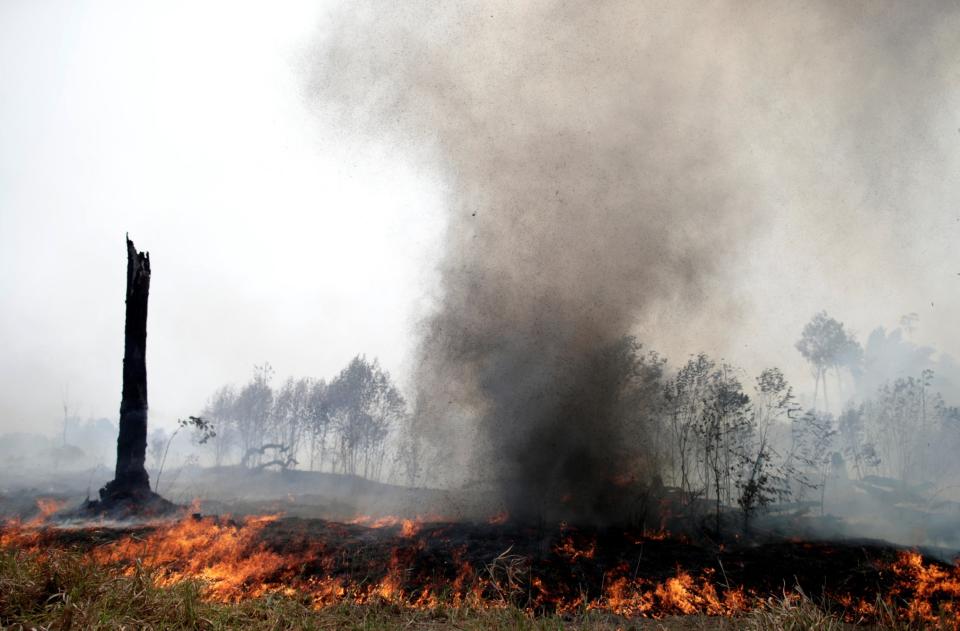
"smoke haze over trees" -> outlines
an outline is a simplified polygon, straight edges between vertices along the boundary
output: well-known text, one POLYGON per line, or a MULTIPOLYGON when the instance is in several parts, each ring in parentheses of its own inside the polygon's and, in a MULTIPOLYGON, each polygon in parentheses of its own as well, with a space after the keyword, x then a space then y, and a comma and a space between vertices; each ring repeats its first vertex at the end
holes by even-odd
MULTIPOLYGON (((960 446, 960 413, 933 388, 933 371, 891 380, 861 400, 853 396, 838 402, 844 410, 837 416, 824 409, 802 409, 794 395, 794 389, 778 368, 768 368, 752 379, 742 369, 701 353, 676 366, 629 335, 597 353, 615 392, 609 420, 622 440, 610 448, 608 476, 593 489, 589 514, 572 501, 575 486, 564 491, 558 506, 549 496, 516 517, 560 517, 583 520, 610 519, 656 527, 658 497, 675 493, 676 507, 714 532, 747 531, 770 511, 813 510, 822 515, 860 509, 844 508, 852 493, 904 493, 918 501, 947 492, 960 478, 953 455, 960 446)), ((323 471, 412 486, 437 484, 429 477, 430 455, 418 448, 417 423, 391 379, 376 361, 358 355, 332 379, 289 378, 276 386, 270 365, 256 366, 247 384, 221 388, 212 396, 204 414, 214 425, 217 433, 202 446, 205 461, 219 466, 238 465, 246 469, 323 471)), ((499 482, 480 473, 465 488, 499 482)))
MULTIPOLYGON (((413 412, 436 480, 496 479, 510 507, 523 512, 539 501, 583 515, 603 512, 603 494, 614 471, 608 454, 626 441, 617 414, 617 365, 608 351, 627 330, 659 345, 693 322, 701 343, 725 339, 742 314, 732 274, 776 218, 793 213, 830 245, 845 221, 863 231, 855 249, 871 253, 877 241, 858 219, 899 212, 899 206, 923 197, 915 187, 889 173, 910 171, 937 133, 936 114, 954 66, 937 61, 957 50, 939 31, 947 4, 930 4, 906 14, 902 5, 813 3, 749 5, 608 2, 599 7, 547 1, 528 4, 459 5, 439 9, 432 3, 365 2, 335 16, 314 57, 310 87, 319 111, 358 132, 395 145, 445 175, 449 216, 435 309, 422 323, 413 412), (837 146, 822 140, 851 137, 837 146), (842 205, 842 220, 829 216, 842 205)), ((726 452, 716 446, 734 438, 745 414, 738 379, 723 365, 704 367, 702 387, 716 395, 695 428, 704 452, 701 469, 718 502, 731 495, 726 452)), ((827 371, 839 370, 855 347, 825 331, 810 331, 810 340, 823 339, 823 349, 806 348, 819 385, 827 371)))
MULTIPOLYGON (((960 475, 953 456, 960 447, 960 412, 937 391, 935 373, 927 367, 920 374, 895 377, 861 396, 859 386, 834 404, 843 410, 837 415, 824 408, 803 410, 782 370, 768 367, 753 378, 741 368, 701 353, 677 365, 629 336, 595 354, 614 393, 608 418, 620 440, 609 449, 606 477, 592 489, 589 514, 574 502, 570 486, 556 502, 548 496, 515 517, 558 517, 581 520, 616 520, 656 527, 659 497, 674 497, 676 513, 721 534, 739 528, 748 531, 771 511, 814 510, 823 515, 863 510, 859 503, 849 507, 851 494, 898 494, 920 503, 948 501, 960 475)), ((247 382, 218 388, 199 417, 179 423, 190 430, 180 439, 159 428, 150 432, 147 465, 158 484, 163 467, 165 489, 176 482, 184 468, 203 464, 257 471, 320 471, 412 486, 436 486, 430 475, 431 455, 423 450, 416 419, 388 373, 375 361, 358 355, 330 379, 300 378, 277 379, 269 363, 255 366, 247 382), (166 461, 171 446, 176 457, 166 461)), ((92 473, 109 470, 109 453, 117 426, 105 419, 83 422, 68 417, 65 447, 52 440, 40 448, 35 438, 7 436, 5 458, 13 466, 46 461, 66 471, 90 467, 99 446, 101 456, 92 473)), ((478 472, 466 489, 500 483, 493 470, 478 472)), ((905 344, 897 331, 888 336, 876 331, 872 339, 895 339, 894 347, 905 344)), ((867 353, 853 373, 864 379, 867 353)), ((509 495, 498 498, 509 505, 509 495)), ((837 320, 831 329, 843 329, 837 320)))
MULTIPOLYGON (((703 350, 758 373, 775 358, 802 398, 809 396, 805 363, 791 348, 799 329, 821 308, 842 319, 865 347, 874 326, 895 327, 899 316, 916 311, 920 322, 908 341, 960 356, 956 311, 957 170, 956 13, 951 3, 822 2, 745 7, 731 1, 704 8, 681 3, 604 4, 588 13, 553 3, 450 8, 435 16, 425 4, 270 7, 212 3, 201 8, 171 4, 116 10, 90 5, 81 14, 69 3, 6 5, 0 23, 0 54, 15 80, 4 82, 0 121, 9 141, 0 144, 0 262, 11 272, 0 280, 4 308, 0 313, 0 427, 5 431, 60 430, 60 393, 69 386, 73 414, 113 417, 119 376, 113 375, 120 318, 109 309, 121 278, 110 250, 120 232, 143 234, 164 258, 153 336, 160 350, 151 357, 155 420, 172 432, 174 420, 195 412, 218 383, 241 382, 252 364, 268 356, 281 374, 333 374, 360 348, 376 355, 412 397, 418 339, 412 326, 436 304, 438 239, 453 217, 456 234, 490 213, 460 212, 462 174, 432 140, 461 127, 481 128, 490 110, 505 111, 503 129, 529 130, 521 115, 538 108, 541 127, 563 122, 574 137, 629 117, 622 141, 672 172, 676 149, 692 159, 668 180, 647 172, 609 175, 611 196, 633 179, 656 200, 728 178, 755 200, 747 230, 737 233, 725 256, 687 308, 669 300, 647 301, 631 332, 649 346, 678 359, 703 350), (304 108, 303 82, 324 74, 331 45, 359 63, 341 67, 370 99, 389 103, 398 80, 439 78, 478 98, 477 111, 435 117, 417 91, 408 92, 424 135, 351 106, 346 126, 311 89, 304 108), (535 96, 550 92, 550 84, 573 94, 538 105, 535 96), (384 64, 365 66, 350 49, 383 55, 384 64), (376 145, 369 149, 352 134, 355 122, 376 145), (341 10, 369 28, 343 28, 341 10), (386 48, 412 52, 396 63, 386 48), (432 73, 439 56, 451 72, 432 73), (61 291, 37 293, 57 280, 61 291), (521 87, 501 98, 504 85, 521 87)), ((703 209, 703 222, 663 219, 677 243, 701 224, 726 226, 726 213, 703 209)), ((552 248, 554 240, 517 228, 518 251, 552 248)), ((481 151, 489 144, 480 132, 470 141, 481 151)), ((604 239, 583 231, 584 248, 604 239)), ((492 139, 517 138, 497 129, 492 139)))
POLYGON ((373 480, 384 479, 389 456, 400 457, 388 451, 391 436, 403 432, 407 422, 406 402, 386 371, 376 361, 357 356, 329 382, 307 378, 289 378, 278 387, 273 386, 273 368, 268 364, 256 366, 250 381, 239 388, 225 386, 215 391, 202 415, 213 424, 216 434, 207 441, 214 464, 218 466, 237 463, 248 469, 275 467, 282 469, 299 468, 361 476, 373 480))

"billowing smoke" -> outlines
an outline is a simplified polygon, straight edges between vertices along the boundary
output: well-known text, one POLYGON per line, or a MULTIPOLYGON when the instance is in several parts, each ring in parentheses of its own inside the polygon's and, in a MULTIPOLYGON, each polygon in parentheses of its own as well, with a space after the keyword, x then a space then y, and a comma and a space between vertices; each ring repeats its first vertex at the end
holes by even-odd
MULTIPOLYGON (((423 323, 416 380, 416 420, 427 449, 439 458, 446 481, 496 481, 512 511, 530 516, 563 503, 584 519, 603 511, 606 491, 626 459, 643 457, 643 436, 624 435, 616 414, 617 366, 610 348, 627 332, 641 330, 645 342, 658 347, 658 329, 704 326, 714 338, 748 306, 731 273, 757 232, 770 226, 796 196, 810 195, 809 216, 827 218, 838 187, 857 195, 875 185, 881 193, 892 185, 874 151, 893 152, 890 127, 906 153, 915 150, 930 103, 930 85, 943 81, 938 9, 933 2, 911 13, 905 36, 900 6, 875 3, 530 2, 440 3, 421 1, 397 2, 354 2, 331 18, 312 66, 311 94, 342 124, 398 148, 445 179, 450 211, 435 312, 423 323), (918 90, 893 104, 886 100, 901 90, 918 90), (840 176, 816 181, 833 168, 840 176)), ((849 217, 866 211, 851 203, 849 217)))

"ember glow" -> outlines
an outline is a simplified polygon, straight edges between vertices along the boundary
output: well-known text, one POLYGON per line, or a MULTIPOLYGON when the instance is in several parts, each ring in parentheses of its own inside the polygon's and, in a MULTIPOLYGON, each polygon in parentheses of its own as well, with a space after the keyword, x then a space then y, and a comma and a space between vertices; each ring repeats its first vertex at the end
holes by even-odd
MULTIPOLYGON (((271 594, 306 596, 317 609, 343 603, 384 602, 411 609, 429 609, 444 606, 480 608, 518 606, 531 613, 600 611, 628 617, 655 617, 695 614, 734 616, 761 606, 770 597, 784 597, 764 560, 777 552, 732 552, 729 546, 711 552, 720 562, 719 569, 694 556, 698 549, 669 536, 645 537, 633 532, 614 536, 562 526, 554 532, 540 533, 539 540, 553 542, 544 554, 523 543, 537 540, 535 533, 506 524, 441 523, 390 517, 355 519, 353 524, 265 515, 240 518, 187 516, 176 521, 117 530, 92 524, 67 529, 39 518, 28 521, 7 521, 0 529, 0 546, 38 552, 81 545, 91 562, 130 575, 146 569, 162 587, 185 581, 201 581, 205 598, 219 602, 235 602, 271 594), (690 567, 670 560, 689 557, 690 567)), ((868 550, 864 570, 871 578, 848 592, 825 590, 827 598, 849 622, 876 620, 881 603, 904 619, 921 623, 956 617, 960 600, 960 568, 929 560, 910 550, 883 555, 868 550)), ((794 552, 813 551, 817 563, 847 561, 841 544, 796 544, 794 552)), ((798 556, 794 567, 802 567, 806 562, 798 556)))

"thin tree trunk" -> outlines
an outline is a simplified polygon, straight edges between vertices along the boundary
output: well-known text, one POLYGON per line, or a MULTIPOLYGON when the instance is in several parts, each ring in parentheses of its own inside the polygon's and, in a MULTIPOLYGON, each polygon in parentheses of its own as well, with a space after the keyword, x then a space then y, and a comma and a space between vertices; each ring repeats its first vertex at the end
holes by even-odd
POLYGON ((842 384, 841 369, 838 365, 835 369, 837 388, 837 392, 838 412, 843 409, 842 390, 842 384))
POLYGON ((150 279, 150 262, 148 253, 138 253, 132 241, 127 238, 127 275, 122 397, 121 403, 115 477, 100 493, 102 499, 145 498, 150 495, 149 479, 145 466, 145 457, 147 433, 147 378, 145 361, 147 310, 150 279))
POLYGON ((827 369, 824 369, 822 374, 823 388, 823 395, 825 410, 828 413, 830 413, 830 408, 828 396, 827 379, 827 369))
POLYGON ((822 480, 821 487, 820 492, 821 490, 821 516, 825 516, 825 494, 826 476, 822 480))
POLYGON ((818 366, 815 375, 815 387, 813 397, 812 409, 816 410, 816 405, 818 397, 819 392, 820 378, 821 374, 821 370, 818 366))
POLYGON ((718 540, 721 538, 721 515, 720 484, 720 477, 715 470, 716 496, 716 509, 715 516, 716 536, 718 540))

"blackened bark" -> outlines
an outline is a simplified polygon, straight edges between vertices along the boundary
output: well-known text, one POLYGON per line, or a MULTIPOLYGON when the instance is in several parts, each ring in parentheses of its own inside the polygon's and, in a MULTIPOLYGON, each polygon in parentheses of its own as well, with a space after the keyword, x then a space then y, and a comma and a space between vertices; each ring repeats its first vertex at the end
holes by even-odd
POLYGON ((151 494, 148 475, 145 466, 145 456, 147 437, 147 379, 145 358, 147 313, 150 276, 150 262, 148 253, 138 253, 131 240, 127 237, 127 268, 125 334, 123 369, 123 381, 115 478, 100 491, 101 498, 105 500, 149 498, 151 494))

